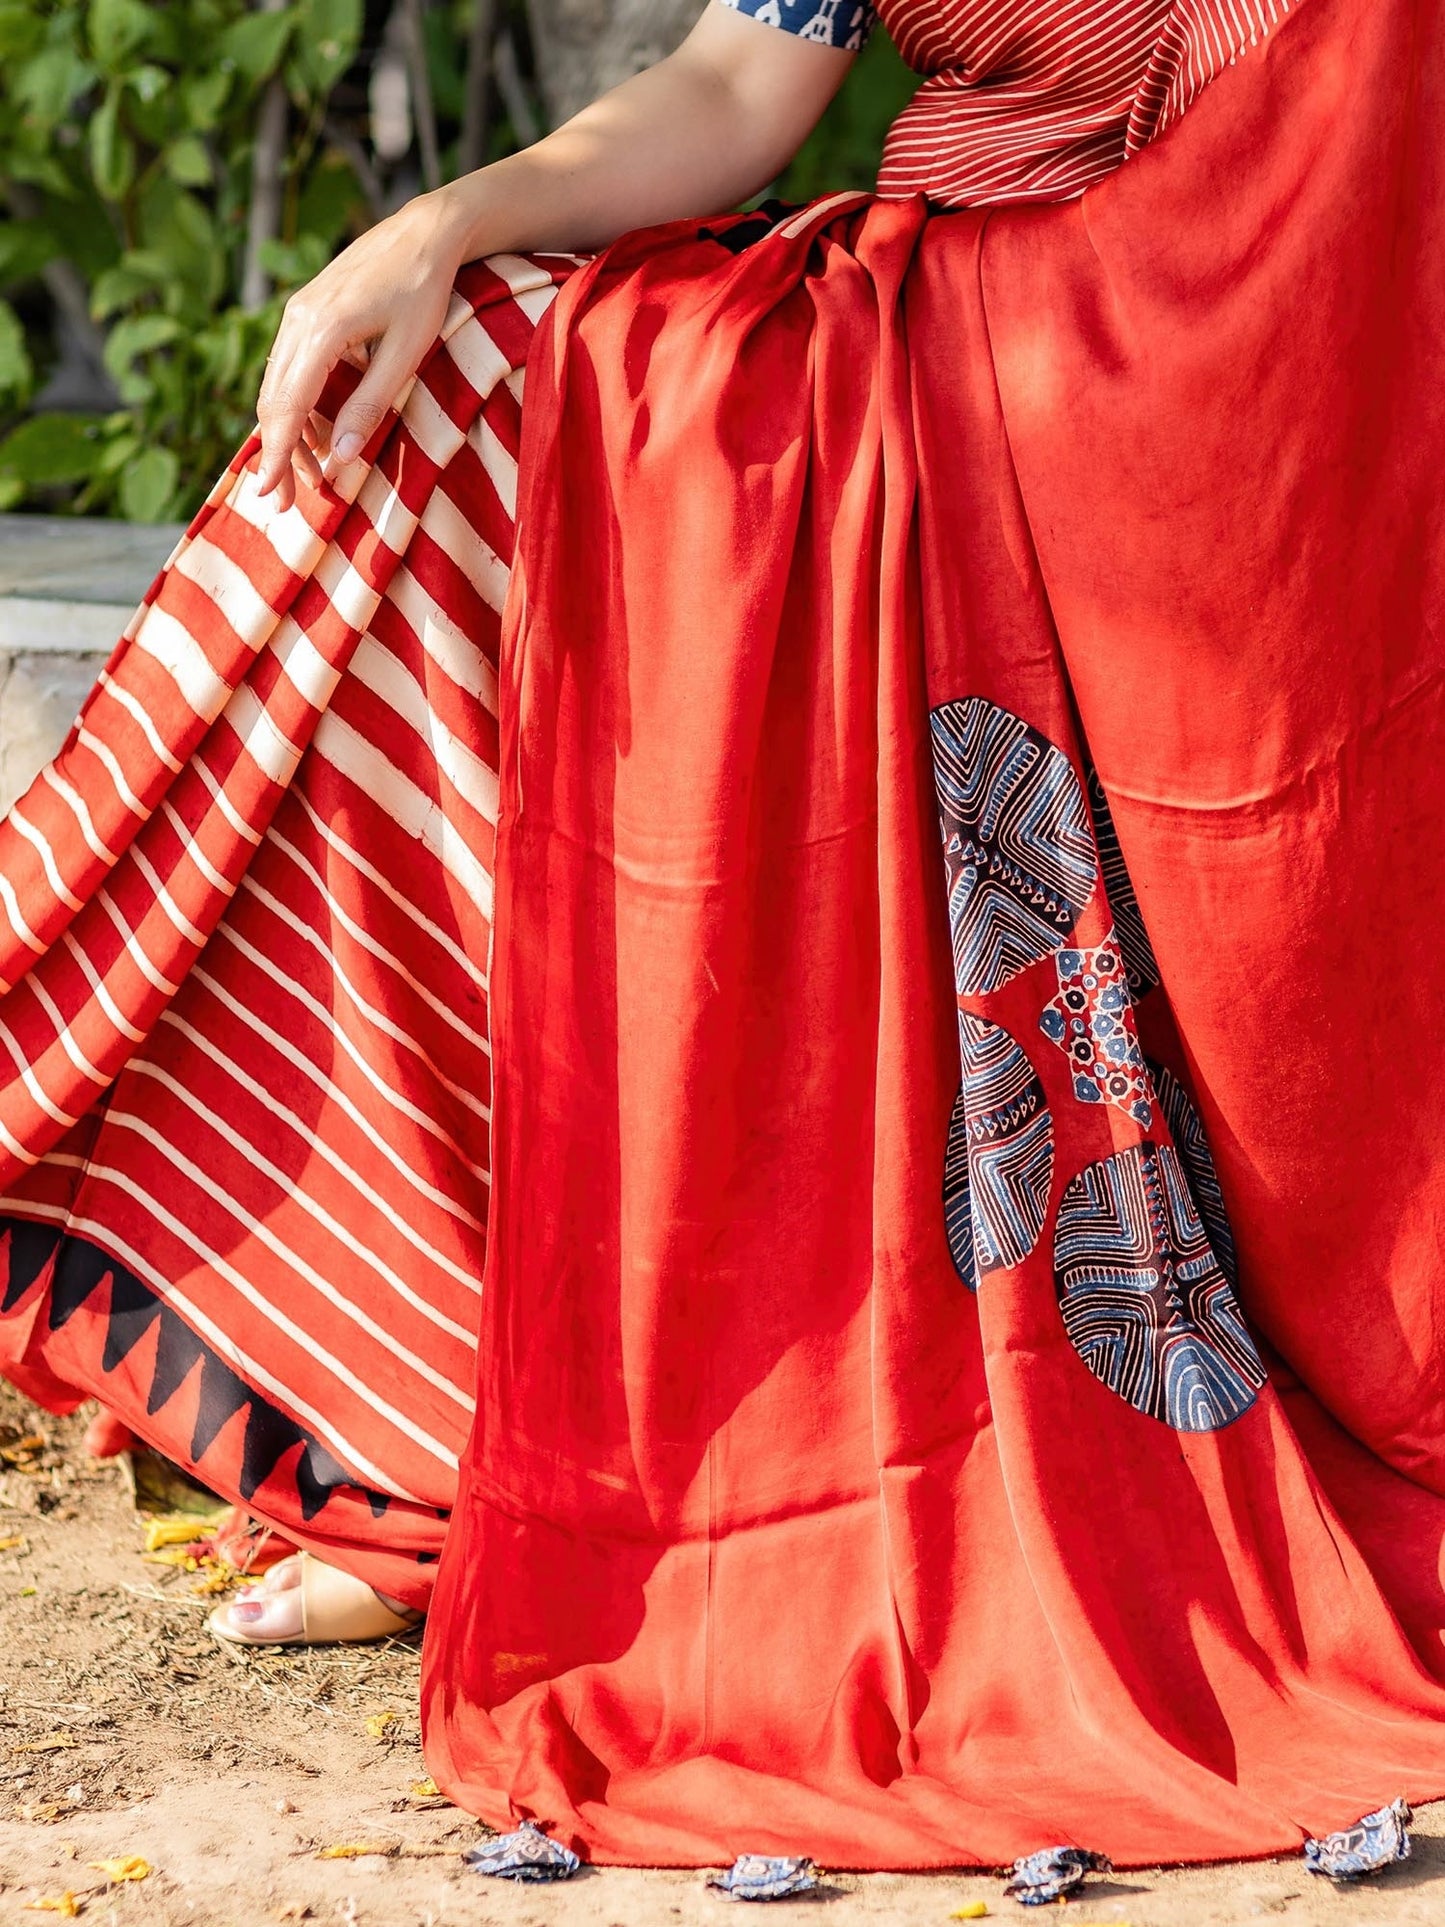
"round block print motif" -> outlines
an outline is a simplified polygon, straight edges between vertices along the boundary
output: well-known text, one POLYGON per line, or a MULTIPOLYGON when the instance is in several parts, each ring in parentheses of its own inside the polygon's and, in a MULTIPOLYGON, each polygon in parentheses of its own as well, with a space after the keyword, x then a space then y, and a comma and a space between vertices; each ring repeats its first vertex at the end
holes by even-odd
POLYGON ((1066 942, 1094 888, 1099 864, 1082 789, 1068 756, 1015 714, 981 697, 946 702, 930 713, 934 773, 945 854, 956 985, 961 996, 991 992, 1066 942))
POLYGON ((1079 1356, 1094 1376, 1140 1411, 1185 1432, 1213 1431, 1235 1420, 1252 1405, 1265 1373, 1194 1202, 1180 1159, 1172 1148, 1145 1142, 1087 1167, 1064 1191, 1055 1234, 1055 1274, 1065 1328, 1079 1356))
POLYGON ((1159 970, 1123 855, 1105 791, 1095 769, 1087 769, 1087 784, 1101 869, 1131 994, 1137 1002, 1159 982, 1159 970))
POLYGON ((952 1113, 946 1150, 943 1200, 946 1232, 956 1271, 964 1283, 975 1290, 981 1275, 1021 1261, 1036 1245, 1045 1221, 1053 1169, 1052 1121, 1041 1084, 1023 1050, 1005 1029, 961 1013, 959 1018, 963 1079, 952 1113))
POLYGON ((1210 1146, 1199 1113, 1178 1078, 1166 1067, 1150 1058, 1148 1068, 1153 1086, 1187 1177, 1190 1190, 1215 1255, 1231 1287, 1237 1286, 1238 1276, 1236 1248, 1210 1146))

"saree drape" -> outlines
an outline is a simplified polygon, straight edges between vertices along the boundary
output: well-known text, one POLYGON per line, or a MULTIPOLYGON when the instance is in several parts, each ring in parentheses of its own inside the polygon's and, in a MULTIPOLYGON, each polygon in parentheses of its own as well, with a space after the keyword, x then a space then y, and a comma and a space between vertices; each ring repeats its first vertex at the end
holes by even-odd
POLYGON ((1136 1863, 1280 1851, 1389 1800, 1445 1789, 1440 1308, 1442 1078, 1435 898, 1445 867, 1441 626, 1445 59, 1437 4, 1310 0, 1142 155, 1072 206, 951 215, 846 196, 789 219, 629 238, 565 286, 529 364, 516 567, 503 639, 495 978, 495 1182, 482 1310, 478 1412, 426 1643, 425 1742, 439 1784, 492 1822, 534 1815, 602 1860, 708 1864, 745 1849, 810 1852, 835 1867, 994 1863, 1063 1839, 1136 1863))

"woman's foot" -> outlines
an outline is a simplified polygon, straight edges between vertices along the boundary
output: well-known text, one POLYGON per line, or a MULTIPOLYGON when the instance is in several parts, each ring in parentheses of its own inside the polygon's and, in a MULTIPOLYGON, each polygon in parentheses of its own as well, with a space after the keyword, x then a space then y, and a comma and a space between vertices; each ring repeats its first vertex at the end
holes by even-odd
POLYGON ((259 1585, 217 1607, 208 1620, 211 1631, 220 1639, 247 1644, 311 1644, 366 1641, 392 1636, 419 1624, 423 1615, 408 1610, 401 1602, 377 1593, 360 1580, 302 1552, 272 1567, 259 1585))

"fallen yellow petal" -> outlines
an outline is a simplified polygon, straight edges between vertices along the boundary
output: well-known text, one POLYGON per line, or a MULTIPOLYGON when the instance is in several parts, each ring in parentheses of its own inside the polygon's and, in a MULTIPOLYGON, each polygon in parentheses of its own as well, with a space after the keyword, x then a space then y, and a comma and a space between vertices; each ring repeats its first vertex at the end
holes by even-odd
POLYGON ((440 1791, 433 1777, 428 1778, 411 1784, 410 1791, 413 1797, 420 1799, 427 1799, 440 1797, 440 1791))
POLYGON ((45 1896, 39 1897, 25 1904, 27 1910, 52 1912, 67 1918, 77 1918, 81 1912, 81 1905, 73 1892, 67 1891, 59 1896, 45 1896))
POLYGON ((395 1844, 362 1842, 338 1844, 319 1849, 316 1858, 326 1860, 351 1859, 375 1855, 388 1857, 398 1852, 395 1844))
POLYGON ((23 1547, 25 1543, 23 1535, 12 1535, 0 1539, 0 1551, 12 1550, 23 1547))
POLYGON ((112 1882, 136 1881, 146 1879, 153 1870, 149 1863, 141 1856, 132 1854, 90 1863, 93 1869, 101 1872, 112 1882))
POLYGON ((956 1920, 972 1920, 986 1918, 990 1910, 985 1902, 977 1900, 965 1904, 951 1913, 950 1918, 956 1920))
POLYGON ((79 1743, 72 1733, 63 1730, 53 1732, 33 1741, 16 1744, 12 1750, 17 1753, 45 1753, 77 1747, 79 1743))
POLYGON ((371 1738, 379 1740, 384 1738, 390 1728, 398 1719, 398 1714, 392 1710, 386 1710, 369 1716, 364 1720, 365 1730, 371 1738))

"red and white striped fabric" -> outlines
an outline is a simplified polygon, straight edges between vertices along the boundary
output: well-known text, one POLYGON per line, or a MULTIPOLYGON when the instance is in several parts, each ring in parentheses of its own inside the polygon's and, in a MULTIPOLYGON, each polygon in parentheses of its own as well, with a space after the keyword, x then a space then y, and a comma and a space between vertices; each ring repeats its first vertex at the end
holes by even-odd
POLYGON ((0 1364, 52 1404, 92 1392, 211 1482, 344 1561, 360 1538, 367 1575, 401 1595, 424 1594, 472 1411, 475 1313, 489 1208, 487 975, 497 778, 496 647, 512 545, 524 353, 568 266, 504 257, 466 271, 441 339, 378 446, 285 514, 256 497, 253 442, 235 459, 138 611, 60 753, 0 827, 0 1180, 8 1228, 0 1364))
POLYGON ((1079 195, 1171 124, 1218 73, 1280 25, 1298 0, 1031 0, 1005 6, 995 0, 885 0, 880 13, 906 62, 928 76, 889 133, 878 188, 888 198, 919 192, 946 207, 1065 200, 1079 195))

